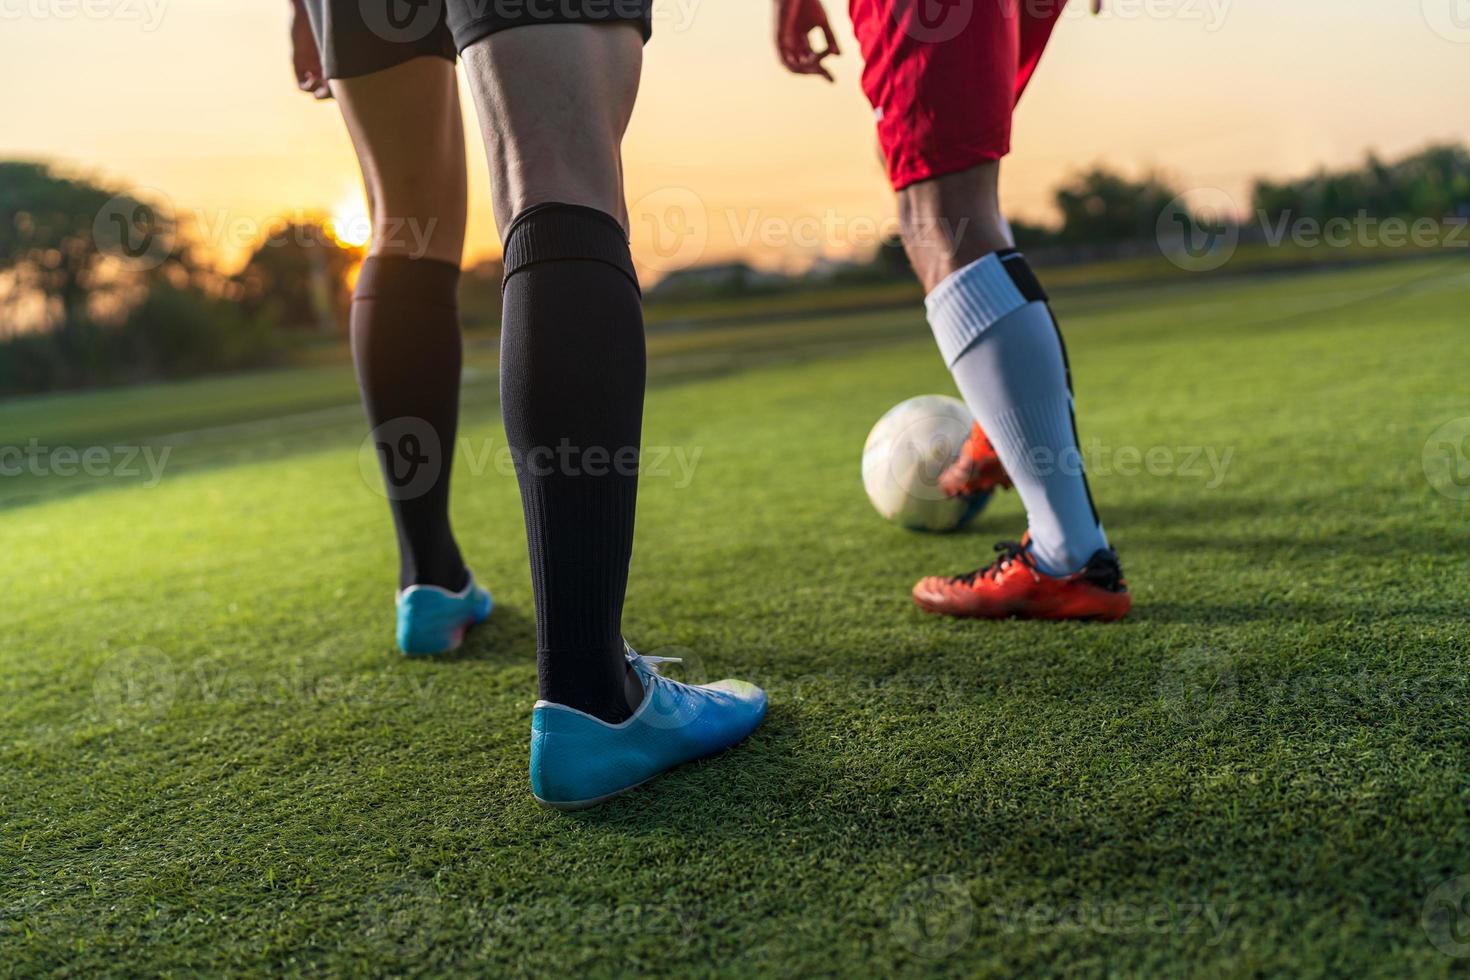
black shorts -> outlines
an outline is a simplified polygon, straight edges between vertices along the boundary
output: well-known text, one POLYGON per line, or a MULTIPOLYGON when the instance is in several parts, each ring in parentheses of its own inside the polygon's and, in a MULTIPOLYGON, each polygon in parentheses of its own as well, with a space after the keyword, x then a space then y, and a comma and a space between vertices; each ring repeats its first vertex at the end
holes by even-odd
POLYGON ((641 29, 645 41, 650 37, 652 0, 304 0, 327 78, 346 78, 377 72, 420 56, 440 56, 452 61, 463 49, 493 32, 522 26, 557 23, 632 23, 641 29))

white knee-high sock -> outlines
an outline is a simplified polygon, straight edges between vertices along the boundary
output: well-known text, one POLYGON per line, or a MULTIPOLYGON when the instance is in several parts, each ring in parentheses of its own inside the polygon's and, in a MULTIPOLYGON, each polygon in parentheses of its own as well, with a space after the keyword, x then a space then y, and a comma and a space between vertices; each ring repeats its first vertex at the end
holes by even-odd
POLYGON ((1109 545, 1092 503, 1077 442, 1069 373, 1061 338, 1041 287, 1019 252, 1009 248, 986 256, 954 272, 933 289, 925 301, 931 328, 962 396, 991 441, 1026 507, 1031 538, 1031 551, 1042 571, 1065 575, 1080 569, 1096 551, 1109 545))

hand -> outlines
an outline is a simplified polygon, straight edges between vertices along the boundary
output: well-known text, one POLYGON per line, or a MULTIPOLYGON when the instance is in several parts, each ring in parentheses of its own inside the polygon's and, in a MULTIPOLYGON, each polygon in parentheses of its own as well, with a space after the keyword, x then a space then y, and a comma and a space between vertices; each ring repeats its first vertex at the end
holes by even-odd
POLYGON ((293 64, 298 86, 301 90, 310 93, 318 100, 331 99, 331 92, 322 68, 318 47, 301 0, 292 0, 293 12, 291 28, 291 37, 293 53, 293 64))
POLYGON ((820 0, 776 0, 776 44, 781 61, 789 71, 798 74, 818 74, 830 81, 834 79, 822 62, 826 57, 840 54, 832 29, 820 0), (825 50, 815 51, 811 45, 810 31, 819 29, 825 41, 825 50))

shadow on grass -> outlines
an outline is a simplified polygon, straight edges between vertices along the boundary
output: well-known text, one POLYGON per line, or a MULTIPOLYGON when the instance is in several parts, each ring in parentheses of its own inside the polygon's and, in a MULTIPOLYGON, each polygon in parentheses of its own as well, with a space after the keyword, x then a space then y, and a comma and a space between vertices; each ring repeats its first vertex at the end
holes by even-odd
POLYGON ((560 817, 590 829, 622 831, 638 835, 674 833, 695 838, 747 837, 754 828, 746 821, 733 819, 743 813, 798 805, 797 800, 819 799, 831 759, 822 760, 802 748, 800 721, 793 712, 774 704, 762 726, 742 743, 709 758, 680 766, 629 792, 590 809, 560 813, 560 817))
POLYGON ((454 651, 431 658, 436 663, 450 664, 464 661, 485 660, 534 660, 536 642, 534 618, 517 608, 497 603, 486 622, 468 631, 461 646, 454 651))
POLYGON ((1441 604, 1387 602, 1374 604, 1286 601, 1263 601, 1257 602, 1203 602, 1137 601, 1128 618, 1130 624, 1177 624, 1199 626, 1256 623, 1292 623, 1346 627, 1380 625, 1390 621, 1399 625, 1461 623, 1465 621, 1465 611, 1448 600, 1441 604))

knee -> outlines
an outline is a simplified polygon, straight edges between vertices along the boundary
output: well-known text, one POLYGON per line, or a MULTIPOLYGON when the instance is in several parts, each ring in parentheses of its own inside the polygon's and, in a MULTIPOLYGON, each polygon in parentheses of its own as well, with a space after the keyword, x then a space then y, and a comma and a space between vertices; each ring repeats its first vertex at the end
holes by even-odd
POLYGON ((510 219, 535 205, 554 203, 584 206, 610 215, 626 230, 628 224, 617 153, 615 149, 611 153, 590 155, 579 160, 565 158, 554 163, 545 159, 520 161, 514 168, 515 176, 496 183, 500 191, 496 205, 497 219, 503 229, 507 228, 510 219))
POLYGON ((495 214, 503 233, 512 217, 535 205, 557 203, 585 206, 611 215, 626 228, 627 221, 623 195, 620 134, 616 127, 594 117, 591 124, 550 131, 543 129, 508 129, 489 138, 495 214))
POLYGON ((437 178, 415 177, 391 181, 368 181, 368 190, 372 220, 372 251, 376 254, 400 254, 415 258, 430 258, 456 263, 461 261, 465 232, 467 206, 464 186, 442 176, 437 178))
POLYGON ((1009 231, 997 208, 980 202, 958 201, 937 192, 935 188, 911 187, 899 193, 899 224, 904 246, 916 274, 927 293, 954 272, 990 253, 1008 247, 1010 243, 1009 231))

